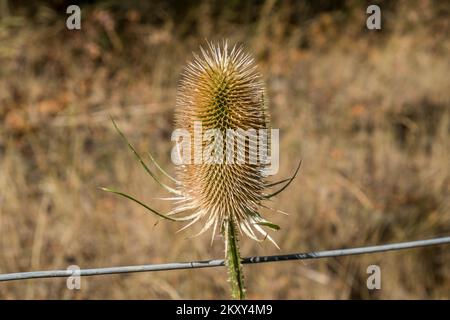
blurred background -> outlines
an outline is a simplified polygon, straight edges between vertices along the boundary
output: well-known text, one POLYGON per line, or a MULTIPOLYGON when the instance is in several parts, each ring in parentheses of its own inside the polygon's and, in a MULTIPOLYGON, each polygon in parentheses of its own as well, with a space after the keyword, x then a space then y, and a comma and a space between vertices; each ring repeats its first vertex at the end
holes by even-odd
MULTIPOLYGON (((450 72, 449 2, 436 0, 388 1, 163 1, 80 1, 82 30, 66 29, 68 1, 20 1, 0 0, 0 273, 63 268, 75 264, 83 268, 210 259, 224 256, 221 238, 210 245, 209 234, 188 240, 195 230, 175 233, 182 225, 160 221, 132 202, 98 190, 102 186, 116 187, 138 197, 160 211, 170 210, 170 204, 155 198, 168 195, 144 173, 114 130, 108 115, 112 115, 129 138, 143 154, 149 149, 170 173, 174 168, 170 160, 172 121, 180 72, 206 39, 242 43, 254 55, 267 85, 273 127, 280 128, 281 169, 274 181, 290 176, 299 160, 304 159, 300 175, 271 205, 289 213, 289 217, 268 211, 261 214, 283 228, 273 235, 284 253, 360 246, 429 238, 450 233, 450 72), (366 29, 366 8, 370 3, 381 6, 382 30, 366 29)), ((385 299, 450 298, 450 248, 442 246, 429 248, 314 261, 263 264, 244 267, 249 299, 385 299), (368 291, 366 268, 373 263, 381 267, 382 290, 368 291)), ((221 299, 230 297, 224 267, 199 270, 104 276, 83 278, 81 290, 67 290, 65 279, 42 279, 0 284, 0 299, 57 299, 221 299)), ((245 237, 241 242, 243 256, 280 254, 269 242, 258 244, 245 237)))

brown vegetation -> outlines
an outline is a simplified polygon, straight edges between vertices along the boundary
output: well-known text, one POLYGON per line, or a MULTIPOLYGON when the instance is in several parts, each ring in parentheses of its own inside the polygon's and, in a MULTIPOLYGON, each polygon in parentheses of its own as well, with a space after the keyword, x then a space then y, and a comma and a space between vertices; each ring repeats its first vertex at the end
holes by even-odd
MULTIPOLYGON (((300 158, 304 160, 299 178, 272 205, 291 214, 287 216, 264 211, 264 216, 283 228, 273 235, 283 253, 347 247, 427 238, 450 233, 450 65, 449 12, 445 2, 427 0, 382 2, 382 31, 370 31, 365 28, 365 1, 312 2, 308 5, 290 1, 281 3, 269 0, 261 2, 175 5, 159 4, 122 4, 119 0, 82 5, 82 31, 70 31, 65 28, 65 7, 60 0, 28 7, 19 3, 0 13, 0 273, 63 268, 75 263, 83 268, 194 260, 223 257, 221 241, 210 246, 209 235, 187 240, 195 231, 175 233, 182 225, 160 222, 132 203, 100 191, 99 186, 116 186, 164 211, 171 209, 167 203, 154 199, 166 195, 141 169, 115 132, 107 115, 112 114, 128 137, 142 153, 150 149, 164 167, 173 172, 170 156, 176 88, 181 69, 205 39, 241 42, 254 54, 267 83, 273 126, 280 128, 281 169, 278 178, 289 177, 300 158)), ((308 262, 288 262, 244 267, 249 299, 358 298, 450 298, 450 251, 447 246, 308 262), (383 289, 370 293, 366 287, 366 267, 371 264, 381 265, 383 289)), ((69 291, 63 279, 33 280, 0 284, 0 298, 145 298, 229 298, 225 268, 83 278, 81 291, 69 291)), ((241 243, 242 256, 278 253, 270 243, 259 244, 244 238, 241 243)))

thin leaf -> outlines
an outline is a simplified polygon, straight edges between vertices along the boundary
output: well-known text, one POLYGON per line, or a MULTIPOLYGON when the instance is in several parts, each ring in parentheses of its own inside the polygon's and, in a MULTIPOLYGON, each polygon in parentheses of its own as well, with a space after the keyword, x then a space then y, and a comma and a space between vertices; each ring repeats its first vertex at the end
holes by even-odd
POLYGON ((269 199, 285 190, 295 178, 297 175, 302 163, 302 160, 300 160, 300 161, 293 176, 289 179, 288 183, 282 187, 282 188, 275 192, 269 195, 266 195, 265 198, 268 199, 269 199))
POLYGON ((293 177, 285 179, 284 179, 280 181, 272 183, 265 185, 265 187, 269 188, 286 182, 290 180, 293 177))
POLYGON ((135 202, 142 206, 151 212, 162 218, 167 219, 173 221, 179 221, 175 218, 172 218, 160 213, 157 211, 151 208, 142 202, 129 195, 125 193, 108 188, 102 187, 101 189, 104 191, 116 194, 122 196, 135 202))
POLYGON ((269 210, 279 213, 289 216, 289 213, 283 211, 278 209, 275 209, 262 203, 261 202, 260 206, 269 210))
POLYGON ((161 172, 162 173, 167 177, 176 183, 179 183, 179 181, 174 178, 169 174, 159 165, 151 154, 150 152, 147 152, 148 155, 151 160, 154 164, 161 172))
POLYGON ((145 163, 140 155, 136 150, 133 145, 129 142, 125 135, 121 132, 113 118, 111 116, 111 119, 115 128, 119 134, 127 144, 128 146, 136 157, 145 170, 157 183, 168 191, 176 194, 181 195, 181 193, 177 190, 170 187, 161 182, 153 173, 148 167, 145 163))
POLYGON ((277 231, 281 229, 280 226, 277 225, 273 223, 271 223, 267 221, 262 221, 264 222, 257 222, 256 224, 258 225, 267 227, 277 231))

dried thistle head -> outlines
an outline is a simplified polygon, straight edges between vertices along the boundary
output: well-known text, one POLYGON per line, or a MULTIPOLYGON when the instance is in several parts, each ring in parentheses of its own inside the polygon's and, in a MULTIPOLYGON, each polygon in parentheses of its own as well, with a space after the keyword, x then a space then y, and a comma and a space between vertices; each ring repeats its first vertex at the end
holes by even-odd
POLYGON ((193 61, 185 68, 178 93, 175 120, 176 129, 185 132, 188 139, 188 149, 177 169, 177 179, 173 178, 159 166, 149 153, 150 158, 159 171, 177 184, 175 189, 161 182, 148 166, 144 160, 112 120, 115 127, 145 170, 155 181, 168 191, 177 196, 166 200, 175 200, 176 207, 169 213, 163 214, 125 193, 108 188, 102 190, 117 194, 135 202, 162 218, 174 221, 190 221, 182 230, 201 220, 204 224, 199 234, 213 227, 212 240, 218 228, 225 238, 225 258, 228 269, 233 298, 245 299, 244 280, 236 230, 258 241, 268 239, 278 247, 262 226, 278 230, 279 227, 262 218, 259 212, 262 207, 269 208, 262 203, 281 192, 290 184, 297 175, 301 161, 292 177, 273 183, 268 183, 265 178, 268 172, 267 151, 269 119, 265 97, 265 89, 252 58, 239 47, 228 48, 226 41, 222 45, 208 44, 208 50, 201 48, 202 56, 195 55, 193 61), (278 190, 269 194, 266 190, 278 185, 284 185, 278 190), (191 148, 191 136, 194 137, 194 148, 191 148), (263 235, 261 240, 256 235, 256 231, 263 235), (253 143, 257 135, 257 144, 253 143))
POLYGON ((126 193, 107 188, 102 189, 132 200, 159 217, 173 221, 190 221, 182 230, 200 220, 204 225, 198 235, 213 227, 212 240, 218 228, 223 235, 232 229, 237 229, 254 240, 261 241, 267 238, 278 247, 262 226, 278 230, 278 226, 264 219, 259 212, 263 207, 274 210, 262 203, 286 189, 296 176, 300 167, 300 162, 293 176, 275 183, 267 183, 266 178, 269 165, 267 161, 268 150, 264 150, 271 138, 266 131, 269 127, 269 118, 263 83, 252 58, 239 47, 230 48, 225 41, 222 45, 208 44, 208 50, 201 49, 202 56, 194 55, 194 60, 185 68, 178 92, 175 119, 175 127, 186 132, 190 142, 193 135, 194 148, 189 148, 187 162, 182 162, 177 168, 177 179, 173 178, 158 165, 149 152, 150 159, 160 172, 177 184, 175 189, 160 181, 156 174, 148 167, 145 161, 113 121, 114 126, 147 173, 161 186, 176 196, 162 199, 175 200, 175 208, 167 214, 163 214, 126 193), (268 194, 266 190, 282 184, 281 189, 268 194), (257 136, 257 144, 251 143, 252 137, 257 136), (211 130, 216 134, 212 137, 207 135, 211 130), (201 127, 200 135, 196 130, 199 123, 201 127), (257 233, 261 234, 263 238, 258 238, 257 233))
MULTIPOLYGON (((201 49, 201 56, 194 55, 194 60, 185 68, 178 92, 175 119, 175 127, 187 130, 201 146, 204 151, 212 141, 196 136, 194 122, 201 123, 203 132, 213 129, 225 136, 232 128, 235 132, 251 130, 269 129, 269 117, 265 95, 265 88, 252 57, 244 52, 242 48, 234 46, 230 49, 225 41, 222 45, 208 44, 207 50, 201 49)), ((267 165, 261 162, 251 163, 248 159, 258 153, 258 149, 249 143, 237 145, 232 160, 237 160, 238 155, 245 156, 247 160, 243 163, 225 161, 226 152, 235 146, 225 145, 222 139, 223 152, 220 151, 223 163, 196 162, 194 154, 192 163, 185 163, 177 167, 177 188, 182 196, 173 213, 191 212, 185 218, 191 221, 186 227, 200 220, 205 224, 199 234, 213 227, 213 239, 217 228, 223 233, 227 221, 231 221, 239 230, 254 239, 260 241, 255 232, 275 243, 261 226, 277 227, 262 218, 259 213, 263 200, 267 199, 265 192, 268 186, 263 172, 267 165)))

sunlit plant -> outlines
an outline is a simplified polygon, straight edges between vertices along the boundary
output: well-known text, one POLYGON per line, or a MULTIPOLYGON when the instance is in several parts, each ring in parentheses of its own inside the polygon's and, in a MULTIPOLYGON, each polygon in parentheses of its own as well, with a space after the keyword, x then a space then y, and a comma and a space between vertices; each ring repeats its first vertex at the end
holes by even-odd
MULTIPOLYGON (((149 152, 149 159, 158 170, 175 185, 170 186, 162 182, 127 139, 113 120, 114 126, 148 174, 162 187, 173 195, 168 199, 173 200, 174 206, 173 211, 163 214, 126 193, 107 188, 102 189, 125 197, 139 204, 158 216, 167 220, 188 222, 181 230, 185 229, 197 222, 202 222, 202 227, 198 235, 212 228, 212 242, 217 231, 222 235, 225 245, 225 258, 233 299, 245 299, 244 279, 238 242, 241 233, 259 242, 267 240, 278 246, 265 229, 280 230, 279 226, 272 223, 261 216, 260 212, 263 207, 274 210, 263 203, 283 191, 294 179, 300 167, 300 163, 292 177, 273 183, 268 182, 266 176, 267 162, 233 162, 213 163, 205 161, 190 161, 176 166, 176 178, 171 176, 157 164, 153 156, 149 152), (272 192, 268 190, 281 185, 278 190, 272 192)), ((201 55, 194 55, 194 59, 184 70, 178 91, 175 118, 175 128, 181 128, 194 135, 194 122, 200 122, 204 130, 214 129, 226 136, 227 130, 269 129, 270 124, 264 85, 251 56, 243 51, 242 47, 228 47, 227 42, 220 44, 209 43, 207 49, 201 48, 201 55)), ((238 157, 240 152, 248 157, 258 152, 257 147, 245 143, 237 146, 238 151, 233 156, 238 157)), ((202 138, 199 143, 204 147, 212 142, 202 138)), ((190 153, 189 158, 197 156, 190 153)), ((224 147, 223 152, 228 152, 224 147)))

